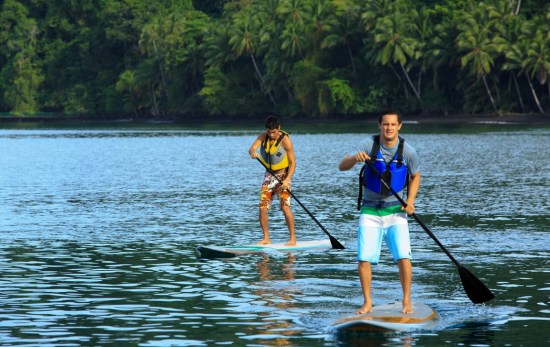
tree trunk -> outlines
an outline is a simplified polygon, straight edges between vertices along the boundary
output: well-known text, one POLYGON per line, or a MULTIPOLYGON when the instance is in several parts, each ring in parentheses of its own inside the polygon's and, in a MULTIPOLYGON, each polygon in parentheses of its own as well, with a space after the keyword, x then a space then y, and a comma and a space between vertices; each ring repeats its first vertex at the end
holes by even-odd
POLYGON ((485 75, 484 74, 482 78, 486 89, 486 91, 493 107, 495 114, 497 111, 497 110, 495 102, 489 88, 487 81, 485 77, 485 75))
POLYGON ((521 4, 521 0, 518 0, 517 6, 515 11, 515 15, 518 15, 520 10, 521 4))
POLYGON ((350 60, 350 64, 351 62, 353 76, 356 76, 356 68, 355 64, 352 50, 348 41, 346 44, 347 45, 348 53, 350 60))
POLYGON ((434 67, 432 69, 433 82, 432 80, 434 90, 437 91, 439 90, 437 80, 438 82, 438 69, 434 67))
POLYGON ((422 102, 422 100, 419 93, 412 82, 406 70, 402 64, 400 63, 401 68, 404 73, 406 78, 409 85, 413 91, 419 102, 422 102))
POLYGON ((168 92, 166 80, 162 65, 162 61, 159 56, 156 44, 154 38, 153 41, 153 45, 155 50, 155 54, 157 58, 162 79, 165 90, 165 94, 168 99, 168 92))
POLYGON ((153 105, 151 108, 151 114, 155 117, 159 116, 160 113, 159 112, 156 97, 154 88, 151 85, 151 95, 153 103, 153 105))
POLYGON ((523 100, 517 79, 515 75, 515 73, 511 72, 512 78, 513 81, 515 86, 516 92, 518 96, 519 101, 522 112, 525 112, 525 108, 523 100))
POLYGON ((499 104, 501 104, 502 100, 500 93, 500 89, 498 88, 498 84, 495 82, 493 83, 496 91, 496 98, 499 104))
POLYGON ((391 64, 389 65, 399 82, 401 84, 399 85, 403 87, 403 92, 407 101, 409 101, 410 95, 409 97, 408 89, 406 83, 403 82, 403 79, 399 72, 396 70, 393 64, 391 64))
POLYGON ((254 68, 259 79, 260 83, 261 90, 267 93, 273 105, 277 105, 277 103, 272 94, 269 90, 266 91, 263 76, 260 71, 258 67, 254 56, 251 52, 250 55, 254 68))
POLYGON ((540 113, 545 113, 543 109, 542 108, 533 86, 532 84, 531 77, 530 79, 529 75, 526 75, 530 88, 536 104, 540 113))
POLYGON ((421 87, 422 73, 421 69, 419 69, 418 78, 417 85, 417 89, 419 92, 420 94, 421 87))

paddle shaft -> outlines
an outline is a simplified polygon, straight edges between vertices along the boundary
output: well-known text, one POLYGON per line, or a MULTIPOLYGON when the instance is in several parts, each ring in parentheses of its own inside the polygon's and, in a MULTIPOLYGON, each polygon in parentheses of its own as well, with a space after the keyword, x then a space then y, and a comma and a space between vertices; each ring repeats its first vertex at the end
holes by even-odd
MULTIPOLYGON (((483 303, 493 299, 495 297, 491 290, 474 275, 457 261, 435 236, 431 231, 415 213, 411 215, 423 229, 449 257, 457 267, 465 292, 472 302, 476 303, 483 303)), ((379 172, 375 169, 370 161, 366 161, 366 163, 372 172, 379 178, 381 182, 399 201, 405 208, 407 204, 381 176, 379 172)))
MULTIPOLYGON (((338 249, 345 249, 345 247, 327 231, 324 227, 315 217, 301 202, 289 189, 288 191, 292 197, 306 212, 315 222, 330 239, 333 248, 338 249)), ((261 164, 272 176, 276 178, 279 183, 282 184, 282 182, 273 171, 269 168, 258 158, 256 158, 261 164)))
MULTIPOLYGON (((457 266, 462 266, 461 265, 444 246, 436 237, 433 233, 418 216, 414 213, 410 214, 415 220, 422 228, 436 243, 447 255, 457 266)), ((399 201, 403 207, 407 207, 407 203, 399 195, 382 177, 376 169, 375 169, 370 161, 364 161, 370 167, 371 171, 375 173, 387 190, 388 189, 399 201)))

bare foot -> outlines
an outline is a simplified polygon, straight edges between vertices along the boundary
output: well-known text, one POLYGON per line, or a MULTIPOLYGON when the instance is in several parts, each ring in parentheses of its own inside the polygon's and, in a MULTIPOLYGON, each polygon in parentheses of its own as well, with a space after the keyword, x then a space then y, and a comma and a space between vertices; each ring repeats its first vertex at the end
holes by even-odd
POLYGON ((285 242, 285 246, 296 246, 296 240, 292 240, 293 239, 289 240, 286 244, 285 242))
POLYGON ((403 302, 403 306, 402 313, 406 314, 410 314, 414 313, 414 310, 411 303, 409 303, 403 302))
POLYGON ((256 243, 256 245, 265 245, 270 244, 270 240, 269 239, 265 240, 267 239, 262 239, 262 240, 256 243))
POLYGON ((372 304, 368 303, 370 304, 365 303, 360 309, 356 311, 356 314, 361 314, 368 313, 372 311, 372 304))

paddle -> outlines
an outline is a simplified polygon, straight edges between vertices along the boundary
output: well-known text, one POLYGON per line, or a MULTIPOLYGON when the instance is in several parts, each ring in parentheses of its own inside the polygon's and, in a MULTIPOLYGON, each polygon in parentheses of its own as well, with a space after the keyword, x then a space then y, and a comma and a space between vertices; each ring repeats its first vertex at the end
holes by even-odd
MULTIPOLYGON (((467 295, 473 303, 477 304, 486 302, 491 300, 496 296, 474 275, 457 261, 436 237, 433 233, 414 212, 411 216, 415 219, 415 220, 423 229, 436 243, 447 255, 453 262, 457 266, 464 289, 467 295)), ((404 208, 408 205, 381 176, 377 170, 375 169, 370 161, 365 162, 374 174, 379 178, 381 182, 399 201, 404 208)))
MULTIPOLYGON (((317 224, 322 230, 329 238, 333 249, 344 249, 346 248, 323 227, 323 226, 313 215, 300 201, 289 189, 288 191, 290 194, 295 200, 307 213, 317 224)), ((256 158, 269 173, 278 180, 281 185, 283 183, 282 182, 271 169, 266 166, 259 158, 256 158)))

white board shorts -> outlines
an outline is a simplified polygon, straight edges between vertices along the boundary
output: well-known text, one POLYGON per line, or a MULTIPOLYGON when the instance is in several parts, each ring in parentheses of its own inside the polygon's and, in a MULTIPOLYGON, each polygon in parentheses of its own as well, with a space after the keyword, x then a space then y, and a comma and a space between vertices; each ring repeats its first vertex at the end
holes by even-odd
POLYGON ((363 207, 359 218, 358 237, 358 261, 367 261, 377 265, 380 259, 382 240, 386 243, 396 263, 400 259, 412 259, 411 251, 409 231, 406 212, 390 213, 396 208, 384 208, 380 209, 363 207))

